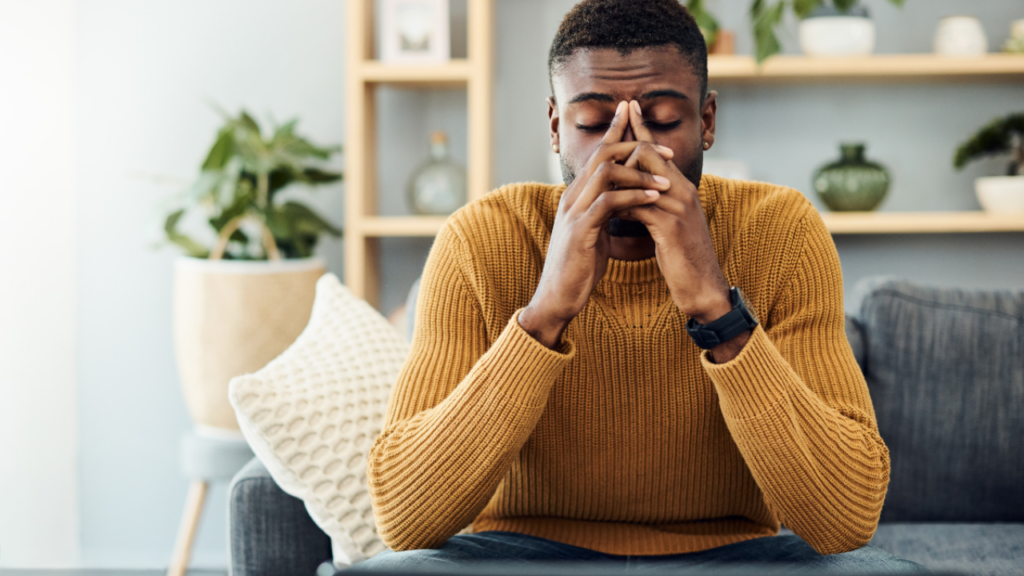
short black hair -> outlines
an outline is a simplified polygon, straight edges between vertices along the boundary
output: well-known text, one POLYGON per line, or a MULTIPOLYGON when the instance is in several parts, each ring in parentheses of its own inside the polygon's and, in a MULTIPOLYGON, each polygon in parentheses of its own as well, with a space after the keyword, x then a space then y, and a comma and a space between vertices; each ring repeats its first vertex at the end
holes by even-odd
POLYGON ((704 37, 690 12, 677 0, 583 0, 574 6, 562 21, 550 48, 548 60, 549 82, 561 66, 579 49, 604 48, 616 48, 624 56, 635 50, 675 44, 680 54, 687 60, 700 80, 702 102, 707 92, 707 48, 704 37))

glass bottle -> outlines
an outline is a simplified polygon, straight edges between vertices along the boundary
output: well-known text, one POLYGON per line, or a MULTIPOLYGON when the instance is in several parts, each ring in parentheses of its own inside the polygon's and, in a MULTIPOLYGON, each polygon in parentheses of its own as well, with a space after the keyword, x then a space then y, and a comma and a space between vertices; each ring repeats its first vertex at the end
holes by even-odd
POLYGON ((465 169, 452 161, 449 155, 447 136, 443 131, 435 131, 431 138, 431 158, 413 173, 408 189, 408 198, 411 210, 419 215, 448 215, 466 203, 466 178, 465 169))
POLYGON ((814 188, 822 200, 831 211, 870 211, 876 209, 885 197, 890 186, 890 176, 885 167, 877 163, 866 160, 864 155, 865 145, 860 143, 841 144, 841 158, 837 161, 817 169, 812 181, 814 188))

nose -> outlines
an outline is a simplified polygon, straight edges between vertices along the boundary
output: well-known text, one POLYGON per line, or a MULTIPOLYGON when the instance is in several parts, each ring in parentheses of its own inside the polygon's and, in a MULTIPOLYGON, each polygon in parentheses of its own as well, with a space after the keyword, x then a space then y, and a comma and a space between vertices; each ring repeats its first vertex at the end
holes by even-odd
POLYGON ((631 126, 628 126, 625 131, 623 135, 622 142, 630 142, 638 140, 635 136, 631 126))

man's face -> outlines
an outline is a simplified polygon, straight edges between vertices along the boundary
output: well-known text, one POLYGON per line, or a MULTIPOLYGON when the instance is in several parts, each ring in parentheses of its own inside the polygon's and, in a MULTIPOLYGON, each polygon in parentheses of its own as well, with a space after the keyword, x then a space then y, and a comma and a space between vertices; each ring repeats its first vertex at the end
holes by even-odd
MULTIPOLYGON (((549 99, 550 141, 559 147, 564 183, 570 184, 600 144, 620 101, 637 100, 641 105, 644 121, 658 144, 673 149, 673 161, 679 169, 695 186, 699 186, 702 170, 703 142, 713 143, 717 94, 709 93, 702 105, 700 79, 673 45, 638 50, 623 55, 616 49, 579 49, 553 76, 554 99, 549 99)), ((629 230, 638 227, 612 222, 612 231, 619 229, 629 230)), ((632 128, 625 132, 624 141, 635 140, 632 128)))

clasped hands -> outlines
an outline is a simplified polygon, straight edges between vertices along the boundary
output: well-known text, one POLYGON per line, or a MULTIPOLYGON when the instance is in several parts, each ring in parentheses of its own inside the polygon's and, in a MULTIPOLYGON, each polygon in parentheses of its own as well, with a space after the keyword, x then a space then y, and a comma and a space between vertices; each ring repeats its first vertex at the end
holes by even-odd
POLYGON ((554 348, 571 320, 582 311, 597 283, 606 271, 613 239, 608 232, 608 222, 612 217, 636 220, 643 223, 650 232, 656 258, 675 304, 685 314, 702 323, 713 321, 731 310, 729 288, 718 262, 700 203, 698 191, 672 161, 673 150, 657 144, 644 124, 639 102, 619 102, 612 121, 599 146, 561 197, 541 278, 531 302, 519 315, 519 324, 532 336, 549 348, 554 348), (627 127, 631 128, 636 141, 623 141, 627 127))

